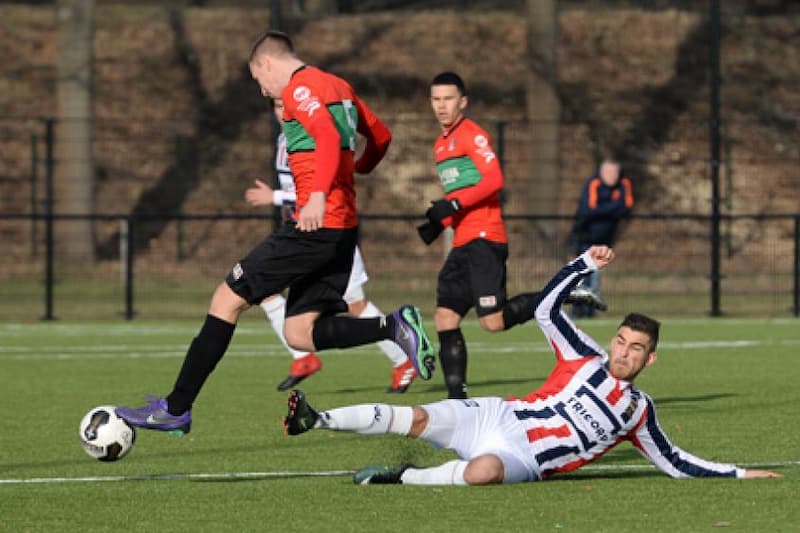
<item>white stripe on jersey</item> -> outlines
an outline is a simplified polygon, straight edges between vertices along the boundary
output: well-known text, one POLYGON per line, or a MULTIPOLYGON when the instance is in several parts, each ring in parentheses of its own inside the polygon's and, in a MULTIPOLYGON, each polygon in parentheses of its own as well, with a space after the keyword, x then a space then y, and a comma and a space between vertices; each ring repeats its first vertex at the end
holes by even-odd
POLYGON ((744 474, 732 465, 708 462, 690 455, 671 444, 658 424, 652 400, 628 382, 616 379, 606 368, 607 354, 594 340, 579 330, 561 309, 562 303, 584 276, 597 268, 587 252, 565 267, 543 288, 535 313, 538 324, 555 351, 558 362, 544 385, 521 400, 510 400, 516 416, 524 427, 542 479, 553 473, 571 471, 599 457, 624 440, 631 440, 645 457, 666 473, 673 476, 731 476, 744 474))
POLYGON ((282 201, 279 205, 294 205, 296 201, 296 194, 294 178, 290 168, 288 155, 286 138, 284 134, 280 133, 277 140, 275 163, 275 167, 282 193, 280 197, 282 201))

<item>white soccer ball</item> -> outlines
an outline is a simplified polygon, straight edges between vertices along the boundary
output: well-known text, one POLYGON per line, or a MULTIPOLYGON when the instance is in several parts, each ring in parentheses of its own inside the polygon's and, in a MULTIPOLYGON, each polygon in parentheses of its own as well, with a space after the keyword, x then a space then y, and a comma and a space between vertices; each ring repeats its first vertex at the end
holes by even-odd
POLYGON ((134 445, 136 434, 135 429, 115 413, 115 406, 109 405, 103 405, 91 409, 82 419, 79 426, 79 436, 83 449, 88 455, 101 461, 116 461, 128 453, 134 445))

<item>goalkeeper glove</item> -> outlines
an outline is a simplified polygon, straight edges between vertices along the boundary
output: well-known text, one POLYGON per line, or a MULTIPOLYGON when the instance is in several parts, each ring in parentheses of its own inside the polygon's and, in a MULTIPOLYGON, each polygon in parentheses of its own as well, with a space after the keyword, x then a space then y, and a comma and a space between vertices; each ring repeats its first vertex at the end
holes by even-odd
POLYGON ((426 245, 429 245, 438 238, 438 236, 444 231, 444 227, 440 222, 429 221, 417 227, 417 230, 421 238, 426 245))
POLYGON ((425 213, 427 218, 432 222, 437 222, 439 223, 446 218, 451 216, 462 208, 457 199, 450 200, 442 199, 431 202, 431 206, 425 213))

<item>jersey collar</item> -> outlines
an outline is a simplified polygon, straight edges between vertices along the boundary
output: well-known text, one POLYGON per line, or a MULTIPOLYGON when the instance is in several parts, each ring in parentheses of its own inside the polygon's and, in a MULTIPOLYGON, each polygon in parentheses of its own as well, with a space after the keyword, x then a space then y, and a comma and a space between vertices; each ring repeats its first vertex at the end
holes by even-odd
POLYGON ((466 117, 463 114, 455 123, 448 128, 444 130, 443 129, 442 138, 446 138, 456 129, 462 124, 466 117))

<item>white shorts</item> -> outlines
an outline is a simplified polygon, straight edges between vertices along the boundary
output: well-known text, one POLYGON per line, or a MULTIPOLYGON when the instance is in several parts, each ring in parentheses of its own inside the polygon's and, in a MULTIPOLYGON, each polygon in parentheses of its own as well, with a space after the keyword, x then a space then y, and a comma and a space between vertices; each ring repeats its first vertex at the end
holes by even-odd
POLYGON ((470 460, 481 455, 492 454, 498 456, 504 464, 504 483, 513 483, 538 480, 538 469, 525 430, 514 413, 509 403, 498 397, 481 397, 472 399, 462 400, 450 399, 420 406, 429 414, 428 425, 420 437, 440 447, 454 450, 462 460, 470 460))
POLYGON ((356 246, 353 259, 353 263, 347 287, 343 297, 346 303, 349 304, 365 299, 365 294, 362 286, 368 281, 368 277, 360 250, 359 246, 356 246))

